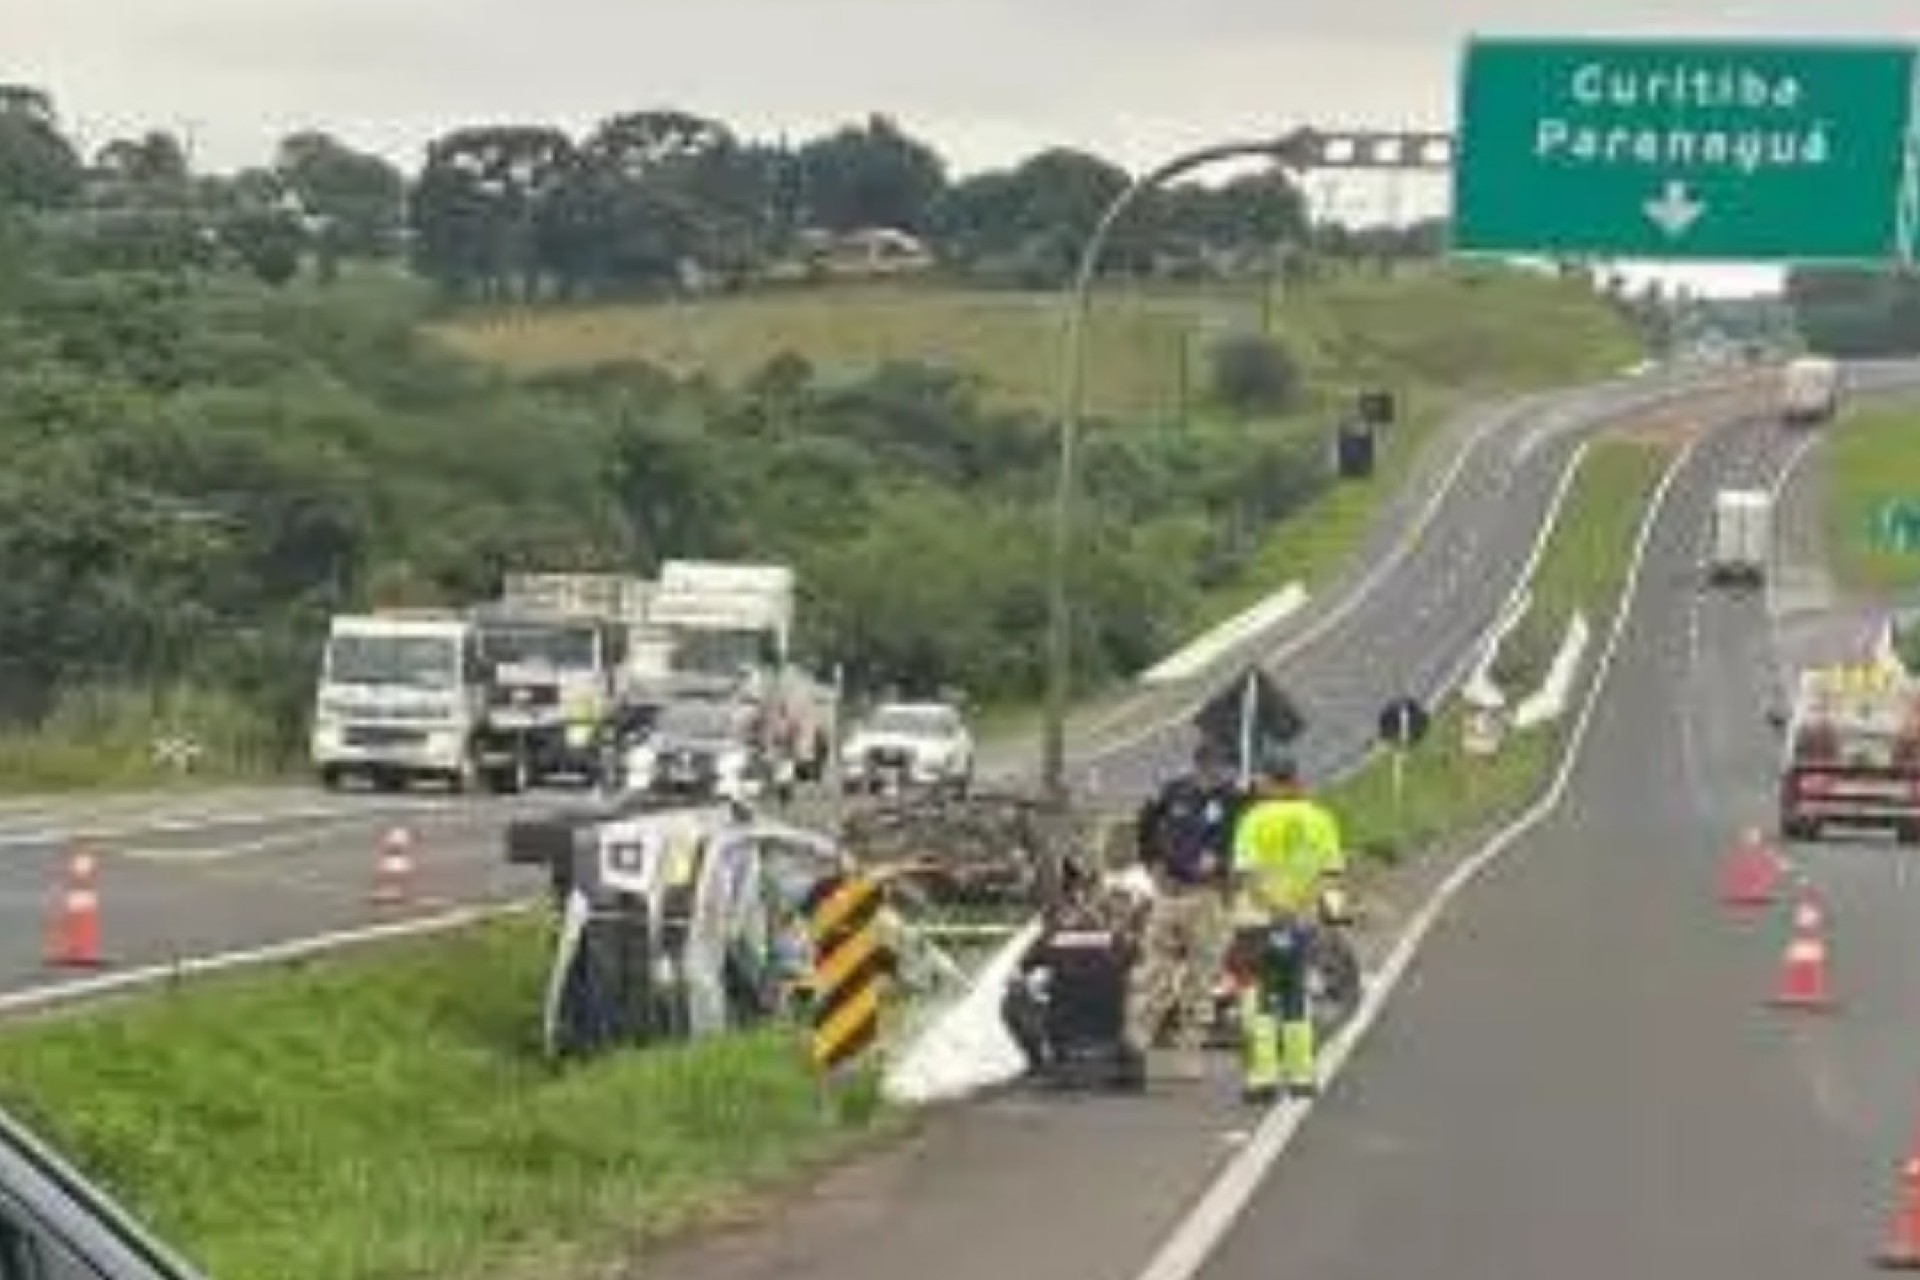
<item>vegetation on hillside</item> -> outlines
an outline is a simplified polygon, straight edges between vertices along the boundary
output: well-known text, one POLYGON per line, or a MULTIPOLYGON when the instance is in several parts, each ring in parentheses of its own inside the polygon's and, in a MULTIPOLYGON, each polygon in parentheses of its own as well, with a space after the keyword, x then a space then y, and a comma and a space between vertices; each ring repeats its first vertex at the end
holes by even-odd
POLYGON ((1908 273, 1842 268, 1809 268, 1792 271, 1787 280, 1787 296, 1801 334, 1812 349, 1837 356, 1861 358, 1896 356, 1920 352, 1920 282, 1908 273))
MULTIPOLYGON (((622 341, 510 369, 464 357, 423 331, 451 288, 421 226, 414 247, 443 290, 390 260, 402 238, 393 197, 410 185, 382 162, 315 133, 287 139, 269 169, 222 176, 191 173, 177 144, 158 132, 78 157, 43 95, 0 92, 0 297, 0 504, 0 728, 53 730, 54 746, 0 733, 0 773, 16 786, 145 772, 156 735, 190 733, 212 767, 254 768, 299 744, 325 615, 375 602, 464 601, 486 596, 511 567, 647 570, 665 556, 784 558, 798 566, 808 595, 806 644, 860 685, 961 686, 983 700, 1019 699, 1037 686, 1044 603, 1039 572, 1054 442, 1036 396, 1050 313, 1036 299, 1016 294, 807 294, 675 304, 681 328, 644 309, 627 314, 671 337, 717 325, 714 349, 696 356, 622 341), (999 323, 928 325, 921 345, 848 349, 840 334, 878 332, 901 297, 934 312, 1018 317, 981 359, 957 336, 999 323), (782 307, 815 310, 820 341, 752 341, 726 331, 728 318, 782 307)), ((1278 567, 1259 558, 1285 520, 1332 492, 1326 434, 1357 386, 1392 385, 1415 409, 1388 451, 1396 459, 1448 395, 1609 372, 1632 353, 1627 320, 1578 280, 1424 267, 1401 279, 1357 279, 1351 267, 1294 281, 1271 339, 1257 337, 1265 280, 1138 294, 1117 281, 1109 292, 1176 317, 1162 333, 1184 344, 1192 317, 1236 313, 1235 341, 1271 374, 1237 389, 1201 344, 1182 397, 1142 374, 1139 393, 1099 399, 1084 465, 1089 501, 1076 574, 1078 657, 1088 683, 1134 669, 1195 630, 1223 595, 1255 591, 1278 567)), ((1259 223, 1256 201, 1230 216, 1189 193, 1228 239, 1259 223)), ((415 217, 422 208, 443 148, 410 190, 415 217)), ((633 179, 658 196, 664 175, 633 179)))

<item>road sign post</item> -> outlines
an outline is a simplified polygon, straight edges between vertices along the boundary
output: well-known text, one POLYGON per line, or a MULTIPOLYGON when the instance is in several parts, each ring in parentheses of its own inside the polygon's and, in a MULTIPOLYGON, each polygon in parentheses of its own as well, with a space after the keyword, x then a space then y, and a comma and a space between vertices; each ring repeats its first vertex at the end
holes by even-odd
POLYGON ((1402 696, 1387 704, 1380 714, 1378 722, 1379 737, 1390 751, 1390 783, 1396 830, 1403 828, 1406 757, 1408 753, 1424 739, 1430 727, 1431 715, 1420 702, 1410 697, 1402 696))
POLYGON ((1895 44, 1485 39, 1469 42, 1462 65, 1454 181, 1454 248, 1465 253, 1542 253, 1668 260, 1885 262, 1910 259, 1914 200, 1909 141, 1913 113, 1915 50, 1895 44))

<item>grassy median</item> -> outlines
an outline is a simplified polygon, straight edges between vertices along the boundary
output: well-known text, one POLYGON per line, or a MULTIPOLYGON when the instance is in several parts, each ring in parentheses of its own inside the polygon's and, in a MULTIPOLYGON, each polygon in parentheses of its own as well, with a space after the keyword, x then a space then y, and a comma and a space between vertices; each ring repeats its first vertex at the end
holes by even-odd
MULTIPOLYGON (((1539 685, 1575 611, 1585 612, 1593 634, 1581 670, 1588 679, 1616 612, 1648 502, 1680 446, 1673 440, 1624 435, 1599 438, 1586 452, 1531 581, 1532 599, 1527 613, 1502 644, 1503 656, 1518 644, 1528 661, 1507 664, 1525 678, 1501 686, 1515 707, 1539 685)), ((1518 811, 1544 784, 1559 753, 1571 715, 1525 731, 1510 733, 1498 754, 1486 759, 1466 754, 1463 744, 1464 711, 1455 703, 1436 715, 1426 741, 1407 756, 1400 804, 1394 804, 1391 758, 1378 754, 1360 772, 1329 789, 1328 799, 1345 821, 1348 843, 1386 859, 1518 811)))
POLYGON ((1833 427, 1816 461, 1823 469, 1825 512, 1829 565, 1844 586, 1853 590, 1905 595, 1920 587, 1920 544, 1907 548, 1882 533, 1881 518, 1898 503, 1920 503, 1920 412, 1910 407, 1892 407, 1851 414, 1833 427))
POLYGON ((895 1123, 867 1081, 824 1108, 790 1029, 614 1057, 562 1072, 540 1058, 537 1041, 547 950, 546 922, 519 918, 462 934, 204 986, 9 1030, 0 1041, 0 1103, 45 1133, 220 1280, 451 1280, 508 1275, 617 1255, 635 1241, 725 1213, 767 1182, 789 1177, 895 1123))

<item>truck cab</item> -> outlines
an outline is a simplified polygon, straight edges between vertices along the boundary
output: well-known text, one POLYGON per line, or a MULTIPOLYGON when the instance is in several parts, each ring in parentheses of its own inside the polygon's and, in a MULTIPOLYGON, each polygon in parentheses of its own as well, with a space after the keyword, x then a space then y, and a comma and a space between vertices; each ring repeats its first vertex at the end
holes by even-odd
POLYGON ((1818 668, 1801 674, 1792 711, 1786 721, 1779 789, 1780 831, 1785 838, 1817 840, 1828 823, 1891 828, 1902 843, 1920 843, 1920 693, 1909 678, 1880 666, 1818 668))
POLYGON ((1710 558, 1707 567, 1708 579, 1715 584, 1733 584, 1752 587, 1764 584, 1771 555, 1773 503, 1770 494, 1762 490, 1724 489, 1715 494, 1710 558))
POLYGON ((399 789, 418 779, 442 780, 458 791, 468 788, 475 777, 473 739, 480 712, 480 693, 472 624, 460 615, 433 610, 338 616, 331 621, 320 672, 310 742, 311 762, 324 786, 336 788, 349 777, 362 777, 381 789, 399 789))
POLYGON ((784 565, 667 560, 648 605, 647 624, 670 641, 669 673, 663 681, 663 697, 725 697, 745 702, 755 708, 760 742, 778 774, 812 782, 823 777, 833 755, 837 698, 832 688, 806 674, 793 659, 792 642, 796 601, 795 572, 784 565))
POLYGON ((1827 357, 1807 355, 1790 360, 1782 370, 1781 393, 1781 418, 1789 426, 1805 426, 1819 424, 1832 418, 1838 410, 1841 388, 1841 372, 1837 361, 1827 357))
POLYGON ((515 608, 489 606, 476 615, 476 651, 485 676, 485 718, 478 737, 478 766, 490 790, 513 793, 551 777, 570 776, 592 780, 598 776, 602 727, 613 711, 616 673, 623 658, 618 629, 590 618, 543 616, 515 608))

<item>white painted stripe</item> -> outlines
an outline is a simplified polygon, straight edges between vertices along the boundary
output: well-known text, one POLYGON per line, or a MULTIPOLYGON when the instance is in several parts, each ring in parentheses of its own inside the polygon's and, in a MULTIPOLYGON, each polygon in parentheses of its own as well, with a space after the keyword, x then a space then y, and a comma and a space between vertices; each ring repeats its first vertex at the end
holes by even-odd
POLYGON ((78 842, 89 843, 143 836, 192 833, 238 827, 256 827, 293 822, 329 820, 344 825, 363 822, 377 822, 401 816, 440 819, 483 817, 501 811, 498 807, 484 804, 423 800, 412 804, 371 806, 357 811, 337 805, 253 812, 201 812, 129 820, 115 824, 52 825, 25 829, 0 828, 0 850, 78 842))
MULTIPOLYGON (((1527 412, 1523 403, 1497 411, 1489 421, 1475 430, 1451 461, 1438 484, 1416 516, 1415 521, 1388 550, 1334 604, 1299 633, 1261 658, 1268 667, 1285 661, 1336 626, 1368 600, 1383 581, 1408 559, 1437 517, 1474 456, 1492 443, 1495 436, 1511 430, 1515 421, 1527 412)), ((1094 759, 1124 753, 1177 725, 1185 723, 1217 689, 1188 701, 1181 709, 1118 740, 1102 743, 1092 754, 1094 759)))
MULTIPOLYGON (((1732 389, 1719 378, 1702 377, 1655 389, 1604 384, 1575 393, 1589 395, 1624 390, 1619 402, 1606 399, 1600 404, 1569 409, 1564 396, 1541 405, 1538 398, 1508 406, 1471 435, 1414 521, 1390 549, 1334 605, 1297 634, 1274 648, 1261 659, 1262 666, 1272 667, 1285 662, 1337 626, 1369 600, 1380 585, 1403 565, 1427 533, 1473 457, 1511 431, 1516 420, 1532 413, 1548 416, 1565 413, 1568 418, 1545 434, 1549 438, 1579 430, 1598 430, 1669 404, 1732 389)), ((1175 711, 1116 740, 1098 743, 1081 757, 1079 763, 1124 753, 1186 722, 1218 689, 1203 690, 1175 711)), ((1098 725, 1089 737, 1098 738, 1098 725)))
POLYGON ((48 984, 0 993, 0 1017, 15 1016, 132 992, 180 980, 304 958, 370 944, 451 932, 490 920, 521 914, 546 903, 543 897, 490 906, 460 908, 437 915, 312 936, 259 948, 222 952, 66 982, 48 984))
POLYGON ((1771 532, 1773 553, 1762 587, 1779 697, 1786 698, 1791 688, 1793 675, 1784 668, 1785 649, 1780 621, 1778 572, 1786 560, 1780 549, 1787 523, 1786 513, 1790 489, 1816 446, 1825 438, 1824 433, 1815 432, 1807 435, 1799 442, 1769 488, 1773 513, 1771 532))
MULTIPOLYGON (((119 857, 135 861, 162 864, 187 864, 212 862, 265 853, 278 849, 320 843, 329 834, 365 825, 360 819, 333 819, 303 824, 295 829, 278 831, 251 839, 227 843, 169 847, 138 847, 120 848, 113 851, 119 857)), ((366 842, 369 859, 373 856, 377 842, 370 839, 366 842)))
MULTIPOLYGON (((1529 808, 1450 872, 1407 924, 1349 1025, 1327 1045, 1324 1076, 1329 1082, 1339 1075, 1402 981, 1440 915, 1464 889, 1558 807, 1568 787, 1634 611, 1631 607, 1646 553, 1674 482, 1695 452, 1690 442, 1662 477, 1639 528, 1628 573, 1607 642, 1560 765, 1547 790, 1529 808)), ((1136 1280, 1192 1280, 1219 1246, 1276 1161, 1287 1150, 1312 1108, 1289 1100, 1274 1106, 1138 1276, 1136 1280)))
POLYGON ((1591 439, 1581 441, 1563 469, 1550 502, 1535 533, 1526 558, 1505 599, 1493 625, 1494 642, 1484 648, 1479 645, 1462 655, 1460 663, 1437 688, 1426 695, 1429 706, 1437 706, 1472 677, 1476 670, 1490 667, 1497 654, 1497 644, 1509 630, 1518 625, 1525 608, 1530 607, 1530 590, 1533 578, 1559 524, 1560 518, 1576 477, 1591 447, 1591 439))

